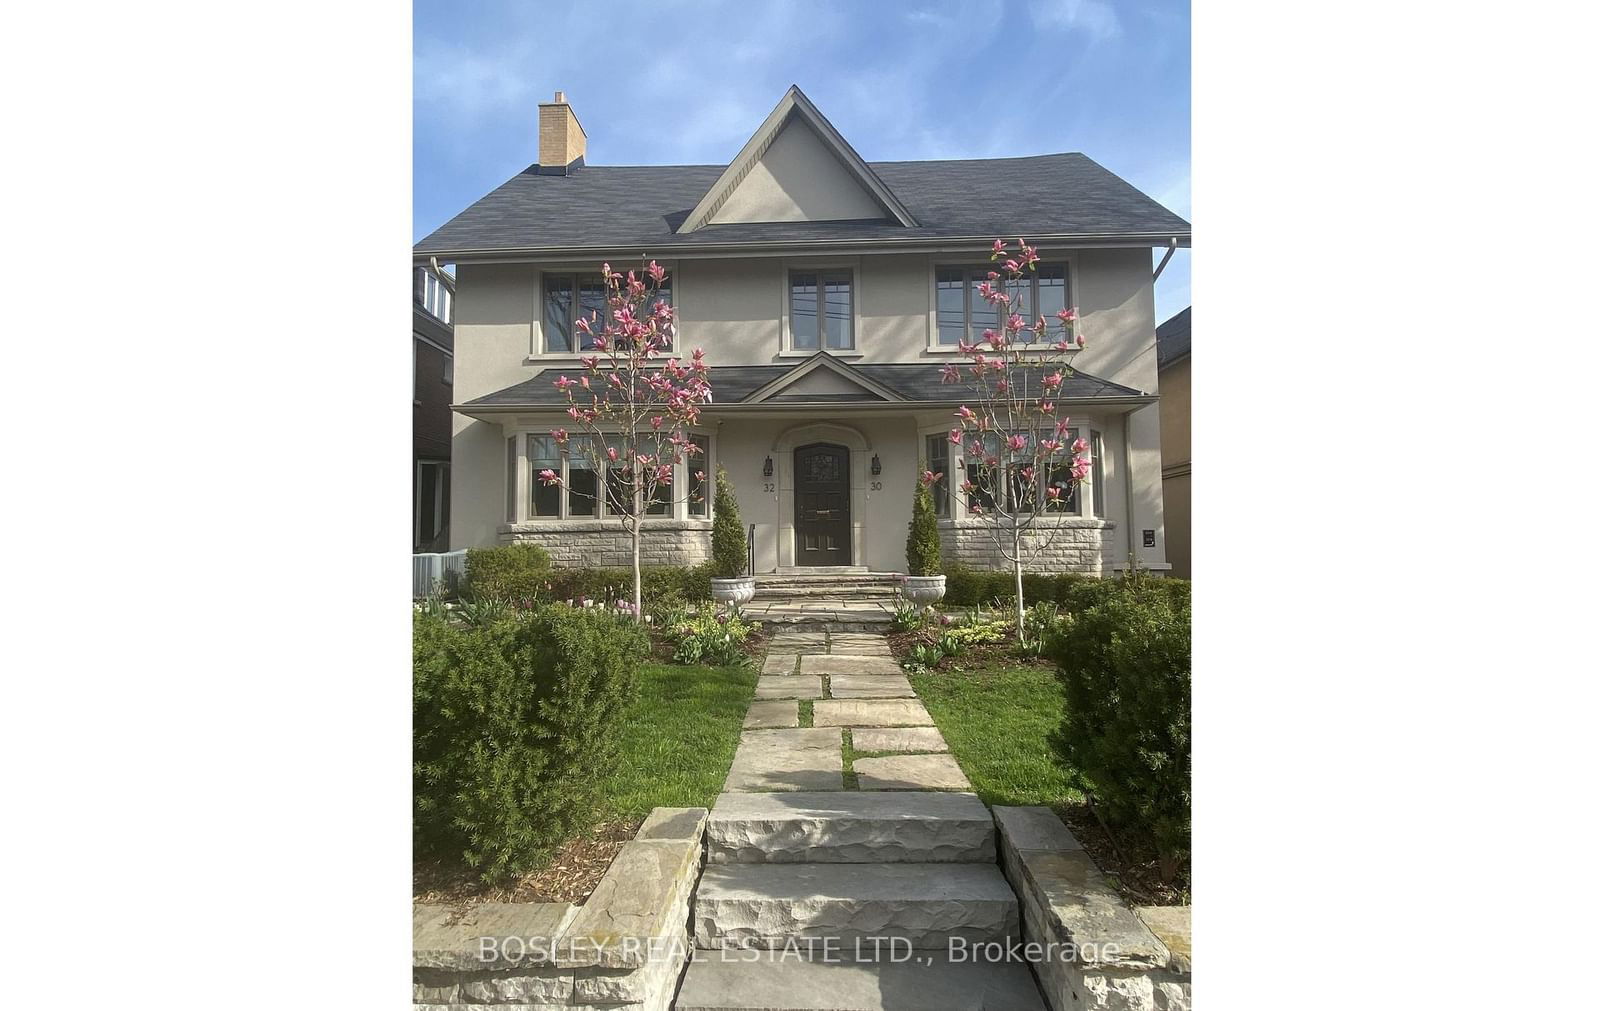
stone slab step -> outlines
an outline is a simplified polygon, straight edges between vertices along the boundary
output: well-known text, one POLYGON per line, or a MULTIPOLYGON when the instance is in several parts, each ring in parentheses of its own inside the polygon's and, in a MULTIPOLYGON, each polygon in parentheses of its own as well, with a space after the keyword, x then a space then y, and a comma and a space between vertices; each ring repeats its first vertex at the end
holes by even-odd
POLYGON ((832 938, 834 944, 849 946, 875 938, 894 938, 911 948, 948 950, 952 938, 974 943, 1009 940, 1018 934, 1019 914, 1016 896, 996 865, 972 863, 898 863, 842 864, 799 863, 795 864, 715 864, 705 867, 694 902, 693 922, 696 948, 781 948, 792 942, 832 938))
POLYGON ((996 836, 992 815, 974 793, 842 791, 838 792, 745 793, 720 795, 710 813, 706 835, 707 861, 714 864, 760 863, 969 862, 995 864, 996 836))
POLYGON ((758 960, 746 960, 753 953, 696 951, 674 1005, 678 1011, 936 1011, 1044 1011, 1045 1006, 1029 967, 1022 961, 962 962, 924 954, 909 961, 891 961, 887 953, 877 961, 846 960, 819 954, 812 958, 783 957, 782 952, 764 953, 758 960))

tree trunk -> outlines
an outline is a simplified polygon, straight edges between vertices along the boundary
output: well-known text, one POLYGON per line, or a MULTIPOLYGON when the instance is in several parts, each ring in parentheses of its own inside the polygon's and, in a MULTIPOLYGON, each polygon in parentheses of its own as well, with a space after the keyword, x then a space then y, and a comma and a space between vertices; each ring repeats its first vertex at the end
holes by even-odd
POLYGON ((1013 562, 1016 598, 1015 603, 1016 607, 1017 639, 1019 645, 1025 645, 1025 638, 1024 619, 1025 609, 1023 597, 1023 574, 1020 532, 1013 531, 1013 562))
POLYGON ((639 623, 644 623, 644 616, 642 610, 641 539, 641 530, 636 522, 632 534, 633 605, 635 610, 635 620, 639 623))

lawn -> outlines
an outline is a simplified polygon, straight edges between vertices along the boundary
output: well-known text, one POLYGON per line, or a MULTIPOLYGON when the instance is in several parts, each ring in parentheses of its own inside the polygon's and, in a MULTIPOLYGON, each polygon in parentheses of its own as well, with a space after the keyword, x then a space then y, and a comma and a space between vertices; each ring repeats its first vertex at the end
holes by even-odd
POLYGON ((602 800, 607 818, 644 818, 653 807, 711 807, 724 781, 738 743, 744 717, 753 695, 756 678, 755 670, 648 664, 641 669, 640 693, 617 736, 617 751, 600 771, 607 777, 602 800))
POLYGON ((966 672, 934 672, 911 675, 912 684, 980 798, 992 805, 1047 805, 1055 807, 1082 802, 1082 794, 1068 787, 1065 773, 1057 763, 1047 738, 1060 726, 1063 716, 1063 694, 1052 669, 1041 667, 1018 667, 966 672))
POLYGON ((593 772, 603 783, 591 825, 566 840, 543 866, 495 887, 486 887, 468 870, 452 863, 422 862, 414 868, 414 901, 465 907, 481 902, 583 902, 614 857, 654 807, 711 807, 725 780, 755 688, 755 670, 647 664, 640 668, 640 692, 618 729, 616 750, 594 763, 593 772))

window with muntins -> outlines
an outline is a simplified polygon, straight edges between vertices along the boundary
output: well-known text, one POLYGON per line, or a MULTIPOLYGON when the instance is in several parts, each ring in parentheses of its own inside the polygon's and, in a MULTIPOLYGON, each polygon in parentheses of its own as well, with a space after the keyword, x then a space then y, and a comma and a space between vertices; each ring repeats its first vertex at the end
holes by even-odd
POLYGON ((527 442, 530 479, 530 515, 539 518, 552 518, 560 515, 561 490, 559 486, 542 482, 539 476, 541 471, 548 469, 560 475, 562 471, 562 461, 559 446, 554 436, 529 434, 527 442))
POLYGON ((686 454, 685 467, 688 479, 688 515, 695 517, 705 517, 709 515, 710 499, 709 477, 710 458, 709 453, 710 445, 708 435, 691 435, 691 440, 695 446, 699 447, 700 453, 686 454))
MULTIPOLYGON (((980 284, 986 281, 993 265, 977 266, 940 266, 935 269, 935 310, 937 341, 940 346, 955 347, 964 339, 972 343, 982 340, 982 331, 998 329, 1001 321, 998 314, 978 290, 980 284)), ((1014 299, 1012 309, 1030 323, 1040 316, 1053 323, 1054 314, 1070 305, 1066 265, 1039 263, 1035 271, 1009 286, 1014 299)))
POLYGON ((443 323, 450 324, 452 311, 452 296, 448 287, 435 275, 430 271, 420 268, 423 276, 422 304, 425 310, 443 323))
MULTIPOLYGON (((607 286, 599 273, 544 273, 542 285, 544 294, 543 321, 543 352, 548 353, 569 353, 594 350, 594 334, 583 334, 576 326, 577 319, 589 319, 594 333, 601 331, 610 317, 607 286)), ((648 294, 645 302, 637 311, 641 315, 653 312, 657 303, 673 304, 672 283, 670 276, 663 281, 659 291, 648 294)))
POLYGON ((853 272, 849 270, 791 271, 789 282, 790 336, 792 348, 796 350, 851 350, 855 348, 853 325, 853 272))
POLYGON ((936 515, 940 517, 948 517, 950 513, 949 488, 951 480, 949 461, 949 441, 945 434, 926 436, 927 454, 927 469, 942 476, 930 487, 936 515))

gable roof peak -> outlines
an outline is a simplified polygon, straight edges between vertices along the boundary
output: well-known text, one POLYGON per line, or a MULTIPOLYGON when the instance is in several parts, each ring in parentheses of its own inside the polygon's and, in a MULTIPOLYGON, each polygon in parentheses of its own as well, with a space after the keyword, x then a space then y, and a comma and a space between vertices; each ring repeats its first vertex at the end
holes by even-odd
POLYGON ((917 227, 918 223, 909 210, 808 98, 798 85, 792 84, 771 112, 692 210, 677 230, 679 234, 692 232, 708 224, 785 128, 794 120, 802 122, 815 134, 825 149, 837 159, 844 169, 884 212, 884 216, 903 227, 917 227))

